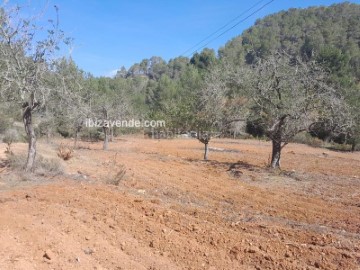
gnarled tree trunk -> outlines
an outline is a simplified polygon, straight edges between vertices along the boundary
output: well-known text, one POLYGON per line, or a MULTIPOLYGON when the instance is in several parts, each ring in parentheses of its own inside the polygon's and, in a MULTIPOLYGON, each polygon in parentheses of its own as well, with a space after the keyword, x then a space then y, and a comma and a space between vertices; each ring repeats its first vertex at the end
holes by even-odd
POLYGON ((79 134, 81 130, 82 127, 81 126, 77 126, 75 129, 74 144, 74 148, 76 149, 78 145, 79 134))
POLYGON ((208 160, 208 145, 210 141, 211 138, 209 134, 205 133, 200 135, 200 134, 199 130, 197 134, 197 139, 202 143, 204 144, 204 160, 208 160))
POLYGON ((104 126, 103 129, 104 133, 104 137, 103 150, 108 150, 108 144, 109 140, 108 131, 109 128, 104 126))
POLYGON ((110 127, 110 132, 109 141, 112 142, 113 142, 114 138, 113 139, 114 135, 114 130, 112 129, 114 129, 111 125, 110 127))
POLYGON ((205 145, 204 148, 204 152, 205 150, 204 155, 204 160, 208 160, 208 143, 203 144, 205 145))
POLYGON ((24 125, 28 140, 28 152, 27 161, 25 165, 25 170, 26 172, 33 171, 34 169, 36 154, 36 136, 32 123, 32 111, 37 105, 35 102, 32 106, 27 103, 26 102, 23 106, 24 109, 23 118, 24 125))
POLYGON ((272 153, 271 164, 271 168, 280 168, 281 148, 282 150, 281 142, 280 140, 274 139, 272 141, 272 153))
MULTIPOLYGON (((109 136, 109 130, 110 126, 109 125, 104 123, 103 128, 104 133, 104 137, 103 150, 108 150, 109 136)), ((103 116, 103 120, 109 121, 108 120, 108 111, 106 107, 103 107, 102 110, 103 116)))
POLYGON ((284 146, 288 143, 285 143, 282 147, 283 136, 283 127, 288 116, 287 114, 279 118, 272 126, 267 132, 267 136, 272 139, 272 152, 271 165, 270 163, 271 168, 280 168, 280 164, 281 152, 283 146, 284 146))
POLYGON ((351 151, 354 152, 355 152, 357 144, 356 140, 354 139, 351 145, 351 151))

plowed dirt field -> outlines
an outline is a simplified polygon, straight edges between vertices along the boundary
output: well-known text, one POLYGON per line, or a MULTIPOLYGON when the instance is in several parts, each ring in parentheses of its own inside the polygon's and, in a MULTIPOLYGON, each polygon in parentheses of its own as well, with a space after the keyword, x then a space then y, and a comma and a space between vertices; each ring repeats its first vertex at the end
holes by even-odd
MULTIPOLYGON (((210 143, 209 162, 202 161, 203 145, 194 139, 151 140, 138 137, 121 137, 110 143, 108 151, 101 151, 102 143, 82 143, 71 160, 60 161, 65 170, 62 175, 33 174, 30 179, 21 177, 6 166, 5 145, 0 146, 0 234, 0 270, 25 269, 149 269, 277 269, 360 269, 360 153, 343 153, 291 143, 283 149, 282 171, 271 171, 267 167, 271 146, 268 142, 249 140, 213 139, 210 143), (117 185, 116 174, 122 170, 127 170, 117 185)), ((59 159, 56 154, 57 148, 61 142, 71 145, 71 141, 59 140, 52 143, 38 142, 38 153, 46 159, 59 159)), ((16 156, 26 152, 26 144, 17 144, 13 146, 16 156)))

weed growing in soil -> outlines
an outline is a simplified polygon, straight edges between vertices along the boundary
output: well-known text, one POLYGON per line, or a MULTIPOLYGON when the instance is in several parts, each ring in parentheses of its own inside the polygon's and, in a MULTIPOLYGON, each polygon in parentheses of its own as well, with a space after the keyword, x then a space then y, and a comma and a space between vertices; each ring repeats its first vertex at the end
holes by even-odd
POLYGON ((107 184, 118 186, 123 179, 125 178, 126 172, 126 168, 124 164, 117 164, 116 158, 117 160, 117 155, 116 153, 110 164, 109 171, 110 174, 106 181, 107 184))
POLYGON ((73 148, 63 145, 65 144, 60 144, 59 148, 58 146, 57 156, 66 161, 72 158, 74 154, 74 152, 73 148))

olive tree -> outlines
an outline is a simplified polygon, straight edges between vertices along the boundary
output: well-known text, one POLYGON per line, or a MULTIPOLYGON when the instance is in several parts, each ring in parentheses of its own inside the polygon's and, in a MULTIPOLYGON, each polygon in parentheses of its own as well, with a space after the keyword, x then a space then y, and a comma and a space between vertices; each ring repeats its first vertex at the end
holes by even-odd
MULTIPOLYGON (((33 171, 36 154, 36 136, 33 124, 33 112, 45 104, 47 94, 52 90, 49 86, 48 77, 51 72, 50 66, 56 52, 60 43, 63 39, 63 33, 58 28, 58 21, 54 22, 50 20, 50 28, 44 32, 35 24, 36 18, 25 19, 20 16, 21 8, 17 6, 13 7, 9 7, 5 4, 0 9, 0 49, 1 97, 4 102, 10 102, 19 105, 22 109, 22 117, 28 140, 28 153, 25 171, 33 171), (42 39, 38 37, 46 36, 42 39)), ((56 11, 58 10, 55 5, 56 11)))
POLYGON ((54 78, 54 88, 58 89, 53 93, 56 98, 52 98, 52 106, 57 116, 61 115, 62 117, 57 120, 65 121, 74 137, 74 148, 76 148, 79 137, 79 134, 86 124, 86 121, 92 116, 91 107, 90 107, 95 95, 89 87, 87 87, 86 80, 86 74, 81 70, 80 70, 72 59, 61 58, 54 63, 54 69, 56 72, 54 78))
POLYGON ((125 94, 125 89, 118 88, 114 88, 110 87, 109 83, 109 79, 105 78, 100 78, 98 81, 98 85, 94 95, 92 99, 91 110, 91 114, 94 119, 100 120, 101 126, 103 130, 104 135, 103 150, 108 150, 108 145, 111 138, 110 133, 118 120, 128 120, 127 118, 131 113, 131 108, 129 100, 125 94))
POLYGON ((309 127, 320 119, 326 119, 331 111, 337 110, 341 106, 342 102, 339 92, 327 84, 328 78, 326 73, 314 62, 303 63, 300 59, 289 56, 283 53, 278 53, 266 59, 258 59, 256 63, 252 66, 249 73, 245 74, 246 78, 246 93, 249 100, 249 105, 252 117, 257 119, 260 124, 265 130, 265 134, 272 142, 272 154, 270 167, 275 168, 280 168, 281 151, 286 144, 287 145, 294 136, 300 132, 309 130, 309 127))
POLYGON ((199 90, 197 97, 198 102, 196 110, 196 121, 198 140, 203 143, 205 148, 204 159, 208 160, 208 145, 211 139, 211 131, 215 131, 220 134, 228 128, 230 124, 235 122, 244 121, 247 115, 246 100, 241 89, 243 85, 241 77, 234 81, 234 68, 226 63, 222 63, 214 66, 210 72, 206 74, 204 86, 199 90))

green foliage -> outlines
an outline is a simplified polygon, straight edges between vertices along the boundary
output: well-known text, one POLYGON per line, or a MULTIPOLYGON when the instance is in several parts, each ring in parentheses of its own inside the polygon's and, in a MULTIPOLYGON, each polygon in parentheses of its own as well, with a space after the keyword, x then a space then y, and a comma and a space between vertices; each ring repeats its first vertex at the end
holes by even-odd
POLYGON ((3 138, 2 139, 3 142, 7 145, 5 153, 9 154, 13 154, 11 149, 11 145, 16 142, 18 142, 21 140, 21 136, 20 135, 16 129, 7 129, 5 133, 3 138))
POLYGON ((221 49, 219 54, 221 58, 236 65, 246 62, 252 64, 256 57, 265 58, 277 51, 282 50, 286 51, 290 55, 303 57, 307 60, 317 60, 334 73, 334 79, 340 80, 347 73, 350 79, 359 78, 359 65, 360 49, 358 41, 360 37, 360 27, 358 18, 360 17, 360 5, 345 2, 341 4, 336 4, 329 7, 313 7, 305 9, 292 9, 268 16, 263 19, 257 21, 254 26, 245 31, 240 37, 235 38, 229 42, 221 49))
POLYGON ((253 120, 248 119, 246 123, 246 132, 251 135, 255 137, 264 137, 266 131, 261 119, 258 118, 253 120))
POLYGON ((9 127, 10 127, 11 123, 9 119, 7 118, 2 118, 4 117, 0 118, 0 134, 4 134, 9 127))
POLYGON ((95 142, 100 141, 102 134, 102 129, 100 128, 85 128, 80 132, 80 136, 81 140, 86 141, 95 142))
MULTIPOLYGON (((72 134, 72 129, 68 122, 64 120, 60 119, 58 119, 56 128, 56 132, 62 136, 62 137, 67 138, 71 136, 72 134)), ((40 134, 44 135, 45 133, 44 131, 40 134)))
POLYGON ((297 134, 293 137, 291 141, 295 143, 297 143, 309 145, 313 147, 322 147, 324 144, 324 142, 318 138, 312 136, 308 133, 306 132, 302 132, 298 134, 297 134))
POLYGON ((217 61, 216 54, 215 56, 215 51, 211 49, 206 48, 200 53, 195 53, 192 58, 191 57, 190 63, 200 70, 206 71, 210 69, 217 61))

